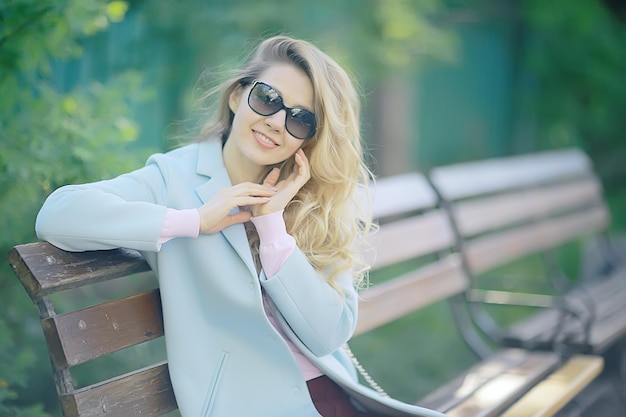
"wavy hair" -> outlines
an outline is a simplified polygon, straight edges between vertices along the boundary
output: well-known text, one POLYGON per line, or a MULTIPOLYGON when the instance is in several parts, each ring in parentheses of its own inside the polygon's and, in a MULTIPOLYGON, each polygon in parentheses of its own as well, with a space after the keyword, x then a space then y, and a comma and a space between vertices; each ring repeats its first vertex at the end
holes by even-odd
MULTIPOLYGON (((219 137, 224 142, 228 139, 234 115, 227 104, 232 92, 256 78, 267 69, 278 63, 288 63, 301 69, 310 79, 314 89, 314 109, 317 125, 316 135, 307 141, 302 148, 310 162, 311 179, 302 187, 285 209, 284 216, 288 233, 294 237, 298 246, 317 270, 325 274, 330 285, 337 288, 334 281, 338 274, 347 270, 352 271, 356 285, 361 285, 369 268, 362 256, 364 238, 373 227, 367 194, 372 174, 365 164, 360 127, 360 101, 353 79, 339 64, 311 43, 284 36, 276 36, 264 40, 255 49, 241 68, 232 72, 227 80, 203 96, 204 102, 218 93, 217 109, 212 112, 213 118, 202 126, 200 138, 219 137)), ((282 173, 292 172, 294 163, 292 157, 283 165, 282 173)))

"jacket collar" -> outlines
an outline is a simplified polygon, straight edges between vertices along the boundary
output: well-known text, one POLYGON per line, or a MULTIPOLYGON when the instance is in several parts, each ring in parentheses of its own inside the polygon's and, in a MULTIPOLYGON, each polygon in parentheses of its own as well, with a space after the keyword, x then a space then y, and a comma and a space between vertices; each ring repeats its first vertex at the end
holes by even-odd
MULTIPOLYGON (((196 172, 200 175, 210 178, 205 182, 196 188, 196 193, 204 204, 220 190, 232 186, 228 173, 224 165, 221 141, 211 139, 211 140, 200 143, 198 149, 198 158, 196 172)), ((243 224, 235 224, 224 229, 220 232, 227 240, 233 248, 242 259, 252 274, 257 275, 249 245, 247 235, 243 224)), ((231 213, 235 213, 240 209, 236 208, 231 213)))

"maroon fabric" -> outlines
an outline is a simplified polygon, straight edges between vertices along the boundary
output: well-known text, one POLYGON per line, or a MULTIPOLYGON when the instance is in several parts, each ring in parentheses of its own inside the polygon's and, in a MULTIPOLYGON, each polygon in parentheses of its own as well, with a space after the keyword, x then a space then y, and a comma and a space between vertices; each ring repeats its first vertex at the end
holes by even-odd
POLYGON ((324 375, 314 379, 307 381, 309 391, 314 404, 318 412, 324 417, 393 417, 359 411, 351 402, 349 397, 345 391, 340 388, 337 384, 328 377, 324 375))

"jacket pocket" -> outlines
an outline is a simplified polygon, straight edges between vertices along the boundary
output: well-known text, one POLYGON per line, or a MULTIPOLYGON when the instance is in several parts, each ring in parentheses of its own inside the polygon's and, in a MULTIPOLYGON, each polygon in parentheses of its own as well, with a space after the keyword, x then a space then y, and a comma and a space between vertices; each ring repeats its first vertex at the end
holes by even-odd
POLYGON ((207 393, 205 397, 202 412, 202 416, 206 417, 210 416, 214 405, 216 396, 219 389, 219 386, 227 364, 229 353, 224 351, 222 352, 212 378, 209 385, 207 393))

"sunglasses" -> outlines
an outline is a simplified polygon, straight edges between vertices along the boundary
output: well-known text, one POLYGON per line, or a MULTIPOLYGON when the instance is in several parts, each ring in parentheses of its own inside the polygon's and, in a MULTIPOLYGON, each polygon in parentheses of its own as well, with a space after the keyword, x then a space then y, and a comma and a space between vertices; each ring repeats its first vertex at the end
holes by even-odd
POLYGON ((299 140, 307 140, 316 134, 316 121, 314 113, 300 107, 289 107, 285 106, 283 99, 278 91, 269 85, 258 80, 254 80, 248 98, 248 106, 256 113, 263 116, 270 116, 284 109, 286 111, 285 124, 286 131, 299 140))

